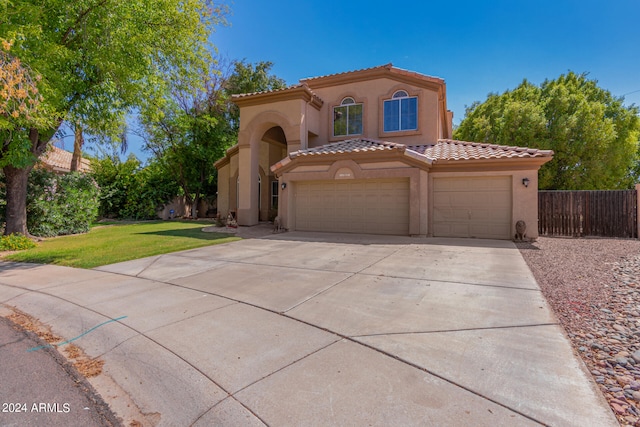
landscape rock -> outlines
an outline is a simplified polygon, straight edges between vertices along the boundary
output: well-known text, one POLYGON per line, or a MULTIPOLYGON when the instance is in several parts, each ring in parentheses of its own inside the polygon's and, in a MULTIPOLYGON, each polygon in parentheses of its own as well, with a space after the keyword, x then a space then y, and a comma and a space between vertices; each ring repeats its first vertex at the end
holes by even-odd
POLYGON ((540 237, 536 242, 527 246, 518 243, 522 255, 532 271, 543 293, 570 339, 577 353, 582 359, 622 426, 640 426, 640 241, 628 239, 569 239, 540 237))

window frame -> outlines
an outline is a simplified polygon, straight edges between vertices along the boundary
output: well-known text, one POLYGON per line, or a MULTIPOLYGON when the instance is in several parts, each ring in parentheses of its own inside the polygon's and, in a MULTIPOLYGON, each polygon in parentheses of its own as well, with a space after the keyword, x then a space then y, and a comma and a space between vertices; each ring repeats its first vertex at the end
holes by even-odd
POLYGON ((331 128, 331 139, 335 140, 345 137, 351 137, 365 134, 364 133, 364 121, 365 113, 364 102, 357 102, 355 96, 348 95, 343 97, 341 103, 332 107, 331 128), (359 132, 350 133, 350 108, 354 108, 360 106, 359 132), (346 110, 344 114, 346 117, 345 130, 345 134, 336 134, 336 130, 337 110, 338 108, 346 110), (350 100, 352 102, 345 103, 350 100))
POLYGON ((395 89, 390 97, 386 97, 382 99, 381 124, 381 128, 382 134, 391 134, 395 135, 402 134, 412 134, 419 133, 420 129, 419 121, 420 113, 420 105, 419 96, 416 94, 411 94, 407 89, 395 89), (403 105, 405 100, 409 102, 415 99, 415 109, 413 113, 415 122, 415 127, 409 128, 403 128, 403 105), (386 126, 387 122, 387 105, 393 105, 390 103, 397 103, 397 129, 391 129, 387 130, 386 126))

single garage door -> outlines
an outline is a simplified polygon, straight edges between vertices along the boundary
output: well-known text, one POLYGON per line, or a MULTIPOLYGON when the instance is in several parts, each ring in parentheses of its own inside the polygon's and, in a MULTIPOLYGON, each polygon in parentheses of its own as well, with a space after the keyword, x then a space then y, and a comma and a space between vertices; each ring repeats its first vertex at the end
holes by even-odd
POLYGON ((470 237, 496 239, 511 239, 511 233, 512 191, 511 176, 504 177, 471 177, 449 178, 434 178, 433 183, 434 198, 433 203, 433 236, 448 237, 470 237))
POLYGON ((409 181, 405 179, 381 179, 379 180, 345 180, 298 182, 295 186, 295 226, 296 230, 311 231, 404 235, 409 235, 409 181))

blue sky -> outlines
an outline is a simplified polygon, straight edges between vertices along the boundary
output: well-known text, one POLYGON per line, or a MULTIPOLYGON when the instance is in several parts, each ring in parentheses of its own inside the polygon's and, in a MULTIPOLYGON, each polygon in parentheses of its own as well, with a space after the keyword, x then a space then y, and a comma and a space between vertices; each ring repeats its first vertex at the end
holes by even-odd
POLYGON ((387 2, 351 0, 296 1, 292 0, 252 1, 235 0, 227 27, 217 27, 212 37, 220 56, 228 60, 245 59, 250 62, 273 61, 273 73, 292 85, 302 78, 342 72, 391 63, 398 67, 445 79, 447 84, 448 108, 454 112, 454 125, 464 118, 465 106, 486 99, 487 94, 514 88, 525 79, 537 84, 571 70, 579 73, 586 72, 603 87, 618 96, 625 95, 627 103, 640 105, 640 0, 582 1, 567 0, 523 2, 515 1, 409 1, 387 2))

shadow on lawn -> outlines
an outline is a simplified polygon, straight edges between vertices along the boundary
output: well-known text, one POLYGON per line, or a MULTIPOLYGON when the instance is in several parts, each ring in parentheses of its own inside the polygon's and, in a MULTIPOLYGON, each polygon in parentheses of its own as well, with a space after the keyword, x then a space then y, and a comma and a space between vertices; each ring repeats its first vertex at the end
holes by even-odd
POLYGON ((155 231, 136 233, 134 234, 143 235, 149 235, 168 236, 175 237, 190 238, 210 241, 224 239, 237 236, 226 233, 204 232, 199 229, 175 229, 171 230, 155 231))

